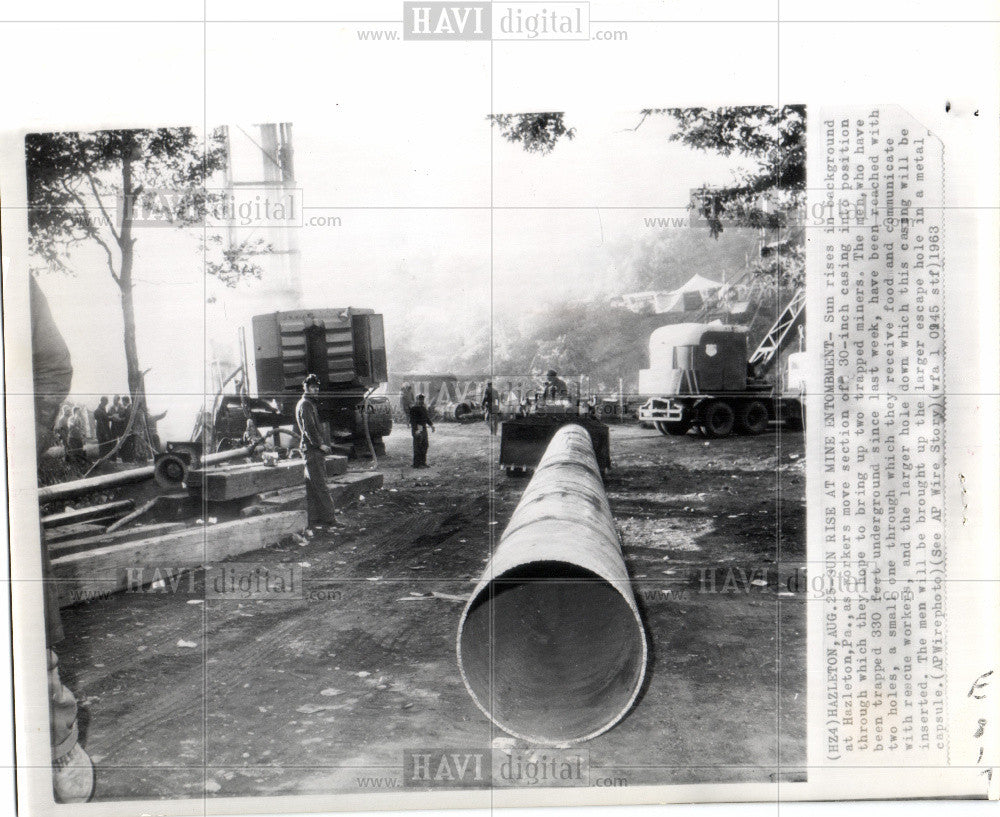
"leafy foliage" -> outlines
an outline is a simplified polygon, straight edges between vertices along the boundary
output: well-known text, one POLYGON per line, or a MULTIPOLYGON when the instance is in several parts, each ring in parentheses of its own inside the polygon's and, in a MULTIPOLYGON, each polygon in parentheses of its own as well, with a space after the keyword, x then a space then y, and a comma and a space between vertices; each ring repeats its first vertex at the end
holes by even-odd
MULTIPOLYGON (((107 271, 119 288, 123 321, 123 340, 129 388, 137 414, 136 425, 139 437, 155 438, 154 422, 146 414, 145 371, 141 368, 136 341, 134 298, 135 226, 145 220, 182 227, 204 224, 219 195, 207 187, 208 180, 227 165, 226 134, 221 128, 202 140, 191 128, 169 128, 30 134, 25 141, 28 196, 29 245, 35 265, 31 272, 53 271, 72 272, 67 259, 74 246, 91 242, 103 248, 107 271)), ((261 241, 247 240, 236 246, 224 247, 221 236, 213 235, 202 244, 205 272, 232 287, 241 279, 260 277, 261 270, 253 258, 271 249, 261 241)))
POLYGON ((497 127, 502 137, 512 143, 521 145, 527 152, 546 154, 551 152, 560 138, 573 139, 575 135, 575 128, 566 128, 563 112, 543 112, 528 114, 492 114, 487 118, 497 127))
MULTIPOLYGON (((763 106, 664 108, 649 108, 641 110, 637 130, 650 116, 670 116, 677 126, 668 138, 698 150, 751 159, 755 167, 737 174, 730 185, 704 186, 693 199, 692 208, 706 221, 711 236, 718 238, 727 226, 782 232, 798 225, 804 212, 806 191, 806 111, 804 105, 786 105, 781 107, 763 106)), ((567 126, 562 113, 510 114, 492 117, 503 137, 530 152, 549 154, 561 137, 573 138, 576 129, 567 126)), ((805 273, 801 247, 782 239, 777 256, 757 265, 759 275, 801 281, 805 273)))
POLYGON ((236 244, 228 244, 223 240, 223 236, 217 233, 210 233, 202 239, 202 253, 206 273, 215 278, 229 288, 234 288, 242 281, 252 279, 261 279, 262 269, 256 262, 256 258, 273 252, 273 246, 260 238, 247 238, 236 244))
POLYGON ((221 132, 215 132, 206 144, 189 128, 161 128, 149 130, 125 130, 29 134, 25 141, 28 195, 29 245, 34 257, 43 263, 40 269, 69 272, 65 257, 74 244, 93 240, 105 250, 110 275, 121 285, 118 253, 126 242, 134 243, 126 224, 136 213, 183 226, 203 220, 207 201, 206 180, 225 165, 226 151, 221 132))
POLYGON ((696 207, 709 224, 714 236, 722 233, 724 218, 739 226, 770 229, 779 229, 795 222, 795 217, 804 208, 806 178, 805 107, 801 105, 787 105, 779 108, 772 106, 748 106, 713 108, 653 108, 643 110, 641 123, 650 115, 667 114, 675 120, 678 129, 668 137, 699 150, 715 152, 725 156, 740 155, 756 162, 755 170, 740 174, 731 186, 705 188, 696 207))

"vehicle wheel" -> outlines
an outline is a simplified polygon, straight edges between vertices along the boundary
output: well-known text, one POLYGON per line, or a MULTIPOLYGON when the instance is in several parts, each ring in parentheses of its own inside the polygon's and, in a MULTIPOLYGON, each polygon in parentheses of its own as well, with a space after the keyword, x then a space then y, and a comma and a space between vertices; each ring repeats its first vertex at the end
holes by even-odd
POLYGON ((758 435, 764 432, 768 428, 769 417, 767 407, 760 401, 752 401, 741 406, 738 424, 739 429, 743 432, 750 435, 758 435))
POLYGON ((712 401, 704 408, 702 426, 706 436, 713 438, 721 438, 729 436, 732 432, 735 424, 735 415, 731 406, 727 403, 719 401, 712 401))
POLYGON ((653 425, 658 432, 666 437, 669 433, 666 427, 666 423, 661 421, 656 421, 653 425))
POLYGON ((683 421, 679 421, 675 422, 667 422, 663 423, 666 430, 666 433, 672 436, 685 436, 690 428, 690 423, 683 421))
POLYGON ((454 419, 461 423, 471 421, 472 408, 466 403, 461 403, 456 406, 454 410, 454 419))

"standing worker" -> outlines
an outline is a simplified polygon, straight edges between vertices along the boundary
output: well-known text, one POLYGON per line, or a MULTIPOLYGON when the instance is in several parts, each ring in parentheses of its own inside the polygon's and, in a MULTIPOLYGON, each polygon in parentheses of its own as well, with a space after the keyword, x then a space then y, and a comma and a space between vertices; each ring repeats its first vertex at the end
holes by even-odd
POLYGON ((484 410, 486 422, 489 425, 491 434, 495 435, 497 428, 497 415, 499 408, 499 399, 493 387, 492 381, 488 381, 486 386, 481 404, 484 410))
MULTIPOLYGON (((56 581, 52 571, 44 532, 40 530, 47 657, 50 736, 54 796, 57 803, 83 803, 90 799, 94 791, 95 777, 92 761, 79 742, 76 698, 60 679, 58 657, 53 647, 64 639, 56 581)), ((29 280, 36 435, 36 456, 41 456, 60 405, 69 393, 73 371, 69 350, 53 319, 45 297, 32 276, 29 280)))
POLYGON ((320 381, 316 374, 309 373, 303 382, 303 395, 295 409, 296 422, 301 436, 300 450, 305 461, 305 480, 309 529, 321 529, 325 527, 336 527, 340 524, 336 517, 334 504, 326 484, 325 455, 331 453, 331 447, 325 444, 320 427, 318 413, 314 400, 320 389, 320 381))
POLYGON ((84 449, 86 434, 86 423, 81 406, 75 406, 70 417, 68 436, 67 460, 82 467, 87 465, 87 460, 84 449))
POLYGON ((111 423, 108 408, 109 401, 107 396, 102 396, 98 407, 94 410, 93 415, 95 423, 95 429, 98 445, 98 457, 104 457, 111 449, 111 423))
POLYGON ((120 441, 127 423, 127 417, 123 414, 122 399, 120 395, 115 395, 109 412, 110 438, 113 447, 118 446, 118 449, 112 459, 120 460, 122 458, 120 441))
POLYGON ((565 381, 560 378, 554 368, 547 371, 547 379, 543 393, 543 401, 546 402, 569 398, 569 389, 565 381))
POLYGON ((424 394, 418 394, 416 403, 410 409, 410 421, 413 440, 413 468, 429 468, 426 459, 429 444, 427 427, 434 431, 434 425, 430 418, 425 402, 424 394))

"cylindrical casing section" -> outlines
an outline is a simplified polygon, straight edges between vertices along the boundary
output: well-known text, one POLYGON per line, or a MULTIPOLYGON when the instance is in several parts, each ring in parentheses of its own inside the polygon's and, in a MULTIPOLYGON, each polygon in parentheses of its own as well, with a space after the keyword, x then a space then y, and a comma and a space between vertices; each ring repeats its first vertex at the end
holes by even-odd
POLYGON ((465 684, 478 707, 499 727, 517 737, 540 744, 559 745, 587 740, 611 728, 630 710, 642 686, 647 660, 647 643, 590 437, 585 429, 573 423, 560 429, 550 442, 462 616, 457 637, 458 664, 465 684))

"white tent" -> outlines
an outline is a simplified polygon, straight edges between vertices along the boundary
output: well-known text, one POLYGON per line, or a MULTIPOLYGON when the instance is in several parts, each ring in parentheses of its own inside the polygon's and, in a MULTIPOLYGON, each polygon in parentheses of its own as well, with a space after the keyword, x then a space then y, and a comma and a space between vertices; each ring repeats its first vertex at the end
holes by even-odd
POLYGON ((719 290, 722 286, 721 282, 714 281, 696 273, 691 279, 673 291, 657 293, 655 298, 654 311, 658 314, 695 311, 701 308, 709 295, 719 290))

